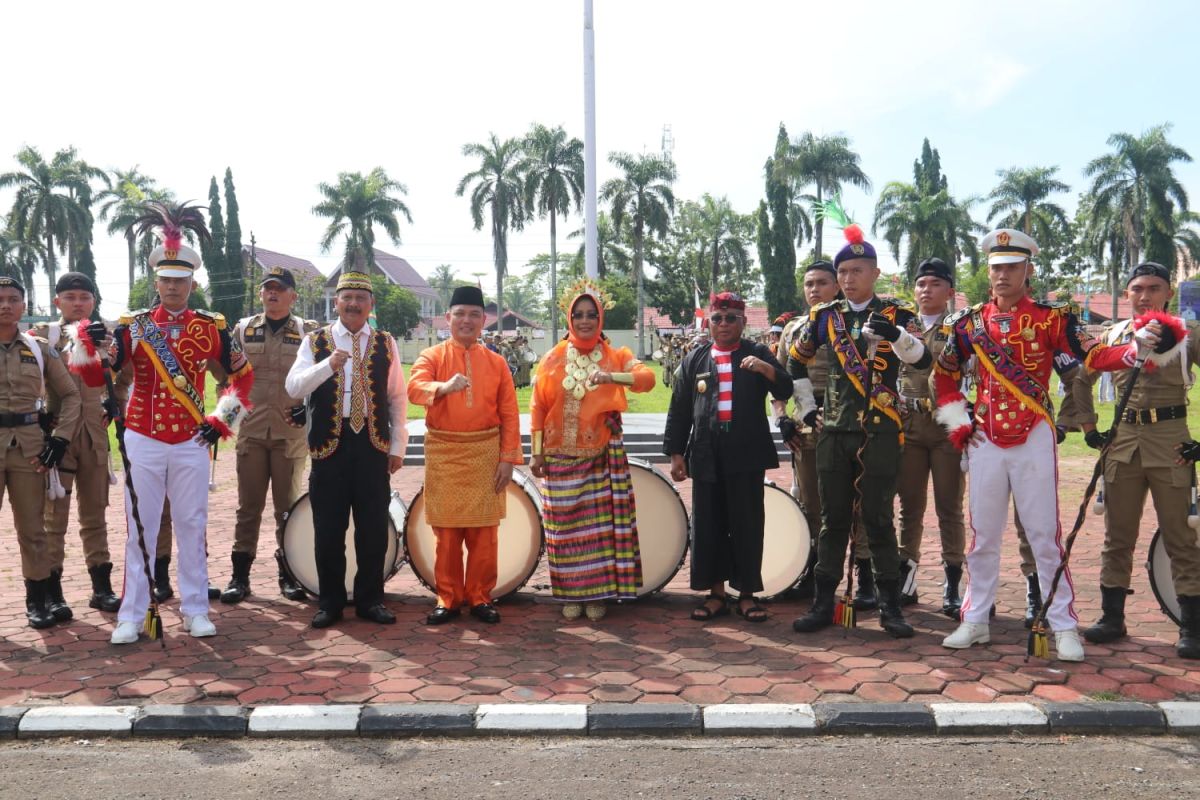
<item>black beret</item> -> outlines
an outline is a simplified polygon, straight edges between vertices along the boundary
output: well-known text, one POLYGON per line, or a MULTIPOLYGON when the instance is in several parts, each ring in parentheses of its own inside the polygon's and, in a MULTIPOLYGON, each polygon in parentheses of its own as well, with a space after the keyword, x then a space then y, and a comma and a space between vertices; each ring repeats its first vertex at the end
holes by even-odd
POLYGON ((22 297, 25 297, 26 293, 24 286, 16 278, 9 276, 0 276, 0 288, 13 288, 19 291, 22 297))
POLYGON ((287 269, 279 266, 275 266, 268 269, 264 275, 260 283, 260 287, 272 281, 279 282, 288 288, 295 289, 296 285, 295 279, 293 273, 287 269))
POLYGON ((55 286, 55 293, 58 294, 67 291, 77 290, 90 292, 94 295, 96 291, 95 285, 91 278, 84 274, 79 272, 66 272, 59 277, 55 286))
POLYGON ((1171 283, 1171 271, 1160 263, 1147 261, 1139 264, 1135 267, 1129 275, 1125 283, 1126 287, 1134 279, 1141 276, 1151 276, 1161 278, 1169 284, 1171 283))
POLYGON ((822 259, 815 260, 805 268, 805 272, 814 271, 827 271, 836 278, 837 274, 833 264, 826 260, 822 259))

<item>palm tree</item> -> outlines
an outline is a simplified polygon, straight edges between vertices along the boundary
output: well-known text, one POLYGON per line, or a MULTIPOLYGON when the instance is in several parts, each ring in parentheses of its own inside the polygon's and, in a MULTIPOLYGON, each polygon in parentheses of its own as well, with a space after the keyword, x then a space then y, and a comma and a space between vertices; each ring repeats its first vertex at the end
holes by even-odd
POLYGON ((456 283, 455 272, 450 264, 439 264, 429 278, 429 285, 438 292, 440 308, 443 313, 447 309, 456 283))
POLYGON ((702 251, 710 263, 711 286, 715 292, 719 284, 722 271, 733 271, 741 275, 750 269, 751 259, 745 238, 747 227, 746 219, 735 212, 725 196, 715 200, 710 194, 705 193, 698 208, 698 219, 703 240, 702 251))
POLYGON ((337 238, 345 232, 346 237, 343 261, 344 269, 370 273, 377 268, 374 246, 375 240, 374 227, 382 227, 394 245, 401 244, 399 216, 412 225, 412 216, 404 201, 394 197, 393 193, 407 195, 407 186, 390 178, 382 167, 377 167, 365 176, 360 172, 339 172, 337 184, 319 183, 318 188, 324 200, 312 208, 313 214, 331 219, 320 243, 323 252, 328 252, 337 238))
MULTIPOLYGON (((603 279, 613 272, 627 274, 630 256, 621 241, 608 214, 598 210, 596 223, 597 241, 597 277, 603 279)), ((586 261, 586 242, 582 242, 579 246, 574 260, 581 265, 586 261)), ((586 225, 568 234, 568 239, 586 239, 586 225)))
POLYGON ((1173 227, 1175 211, 1188 211, 1187 193, 1173 172, 1173 164, 1191 162, 1192 158, 1186 151, 1170 143, 1167 138, 1171 124, 1163 124, 1152 128, 1140 136, 1124 133, 1110 135, 1108 143, 1115 151, 1090 161, 1084 171, 1084 175, 1094 179, 1089 191, 1094 212, 1106 217, 1113 211, 1120 219, 1125 239, 1126 269, 1131 269, 1139 262, 1143 249, 1149 258, 1170 267, 1176 265, 1173 227))
POLYGON ((27 304, 31 313, 36 306, 36 294, 34 282, 36 264, 44 258, 44 245, 38 237, 29 235, 28 229, 22 234, 14 228, 9 220, 6 227, 0 230, 0 274, 5 274, 20 278, 26 289, 27 304))
POLYGON ((549 216, 551 237, 550 249, 551 261, 550 265, 551 331, 552 342, 558 339, 558 313, 554 310, 557 299, 557 267, 556 216, 567 216, 572 204, 578 212, 581 205, 584 181, 583 142, 576 138, 568 139, 565 131, 561 126, 551 129, 536 123, 524 140, 523 147, 526 158, 526 204, 540 217, 549 216))
POLYGON ((675 166, 669 159, 645 154, 636 156, 623 152, 615 152, 609 155, 610 162, 624 173, 622 177, 607 181, 602 190, 602 198, 611 203, 611 216, 615 231, 619 234, 626 223, 632 227, 634 248, 634 266, 637 284, 638 342, 639 358, 645 358, 644 325, 645 294, 644 289, 644 253, 647 234, 656 235, 661 239, 667 234, 675 202, 671 185, 676 178, 675 166))
POLYGON ((504 298, 503 280, 507 272, 507 241, 510 230, 521 230, 531 214, 526 200, 524 171, 527 163, 523 151, 523 141, 514 138, 502 141, 492 132, 487 143, 470 143, 463 146, 463 156, 479 158, 479 167, 463 177, 456 188, 456 195, 463 196, 470 186, 470 210, 475 231, 483 228, 485 208, 490 216, 494 263, 496 272, 497 330, 503 331, 504 298))
POLYGON ((969 212, 970 200, 964 203, 956 202, 945 187, 932 194, 924 194, 915 185, 892 181, 883 188, 876 206, 872 230, 883 228, 884 236, 895 259, 903 265, 909 282, 915 280, 917 268, 923 259, 937 256, 949 264, 957 264, 961 253, 969 256, 973 266, 978 264, 979 257, 975 235, 980 227, 972 221, 969 212), (906 241, 903 261, 901 257, 902 244, 906 241))
POLYGON ((22 239, 26 233, 45 240, 44 268, 51 286, 55 284, 57 265, 54 251, 65 252, 69 238, 89 231, 92 223, 91 216, 72 194, 90 193, 90 187, 81 175, 63 168, 63 162, 56 157, 52 162, 47 162, 36 148, 26 146, 17 155, 17 161, 23 169, 0 175, 0 188, 16 187, 17 191, 10 217, 16 233, 22 239))
MULTIPOLYGON (((141 173, 136 165, 128 170, 113 170, 107 186, 96 195, 95 201, 98 208, 97 220, 109 222, 105 230, 110 236, 121 235, 126 238, 128 261, 128 283, 131 292, 136 279, 136 270, 138 259, 139 243, 129 235, 132 224, 140 214, 142 206, 149 201, 170 202, 174 195, 168 190, 159 189, 154 179, 141 173)), ((151 242, 143 241, 139 250, 148 252, 147 246, 151 242)))
POLYGON ((67 247, 68 267, 71 271, 76 271, 77 259, 85 248, 89 248, 93 240, 92 229, 94 222, 91 212, 94 196, 91 183, 96 180, 106 188, 109 183, 109 176, 105 170, 92 166, 78 156, 77 149, 72 146, 57 152, 51 162, 52 168, 60 174, 71 198, 77 202, 89 216, 86 230, 68 231, 67 247))
POLYGON ((1001 181, 986 198, 994 201, 988 213, 988 224, 1000 216, 999 227, 1017 228, 1041 242, 1048 242, 1054 239, 1070 225, 1067 216, 1061 206, 1046 201, 1051 194, 1069 191, 1070 187, 1053 176, 1059 169, 1055 167, 1008 168, 996 171, 1001 181))
MULTIPOLYGON (((871 182, 860 166, 860 156, 851 149, 851 140, 843 135, 816 136, 810 132, 805 132, 782 154, 776 158, 776 168, 792 183, 794 195, 799 196, 805 187, 814 186, 815 192, 810 199, 818 206, 827 197, 831 197, 840 192, 844 184, 849 184, 867 191, 871 190, 871 182)), ((813 227, 814 253, 819 256, 822 252, 823 238, 823 220, 818 216, 813 227)), ((800 220, 793 219, 794 226, 800 220)))
POLYGON ((1200 229, 1191 226, 1200 225, 1200 214, 1190 211, 1176 212, 1174 221, 1175 239, 1179 258, 1183 260, 1183 272, 1185 276, 1193 276, 1200 266, 1200 229))

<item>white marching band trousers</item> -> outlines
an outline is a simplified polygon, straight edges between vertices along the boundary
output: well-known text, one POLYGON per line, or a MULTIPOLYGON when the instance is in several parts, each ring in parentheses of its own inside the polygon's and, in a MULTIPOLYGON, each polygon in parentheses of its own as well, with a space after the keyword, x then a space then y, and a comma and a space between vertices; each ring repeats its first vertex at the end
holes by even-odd
MULTIPOLYGON (((177 555, 176 571, 180 598, 180 612, 187 617, 209 614, 207 560, 205 536, 207 520, 209 451, 207 446, 191 440, 176 444, 167 444, 126 429, 125 443, 131 466, 130 472, 138 499, 138 507, 150 564, 153 569, 164 501, 169 496, 177 555)), ((126 492, 126 509, 128 528, 125 556, 124 598, 118 613, 118 622, 142 622, 150 603, 149 588, 131 509, 131 499, 126 492)))
MULTIPOLYGON (((1035 557, 1042 597, 1047 599, 1053 578, 1062 560, 1061 533, 1057 493, 1058 487, 1056 438, 1052 427, 1043 420, 1034 426, 1024 443, 1004 449, 986 440, 975 448, 968 445, 970 525, 974 534, 966 555, 968 587, 962 610, 962 621, 987 624, 998 586, 1002 538, 1007 528, 1010 492, 1035 557)), ((1069 569, 1064 574, 1046 618, 1052 631, 1076 629, 1078 619, 1072 607, 1073 591, 1069 569)))

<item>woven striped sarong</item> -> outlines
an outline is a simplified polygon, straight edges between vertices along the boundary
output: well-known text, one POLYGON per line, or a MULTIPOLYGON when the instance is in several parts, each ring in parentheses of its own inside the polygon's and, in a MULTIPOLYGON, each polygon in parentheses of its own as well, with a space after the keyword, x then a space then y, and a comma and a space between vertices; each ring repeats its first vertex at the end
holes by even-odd
POLYGON ((543 511, 547 555, 553 596, 564 601, 581 602, 609 599, 632 599, 643 582, 630 468, 621 438, 612 438, 604 451, 593 457, 572 457, 546 454, 546 476, 543 487, 543 511))

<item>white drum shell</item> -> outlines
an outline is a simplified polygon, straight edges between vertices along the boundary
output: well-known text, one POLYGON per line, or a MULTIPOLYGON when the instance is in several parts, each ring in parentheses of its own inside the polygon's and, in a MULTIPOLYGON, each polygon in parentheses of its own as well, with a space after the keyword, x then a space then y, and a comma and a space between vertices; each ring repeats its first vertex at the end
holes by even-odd
POLYGON ((1177 625, 1181 625, 1181 609, 1175 589, 1173 581, 1170 559, 1167 553, 1164 539, 1161 530, 1156 530, 1151 541, 1148 554, 1147 567, 1151 588, 1163 612, 1177 625))
MULTIPOLYGON (((796 585, 803 575, 807 566, 812 543, 807 521, 800 505, 789 492, 768 482, 764 488, 764 503, 765 517, 762 568, 763 590, 756 597, 770 599, 781 595, 796 585)), ((740 596, 738 592, 726 583, 726 592, 734 597, 740 596)))
POLYGON ((643 581, 638 591, 638 597, 652 594, 664 588, 675 576, 683 564, 688 549, 688 515, 679 493, 665 475, 650 463, 641 459, 629 458, 636 512, 643 581))

